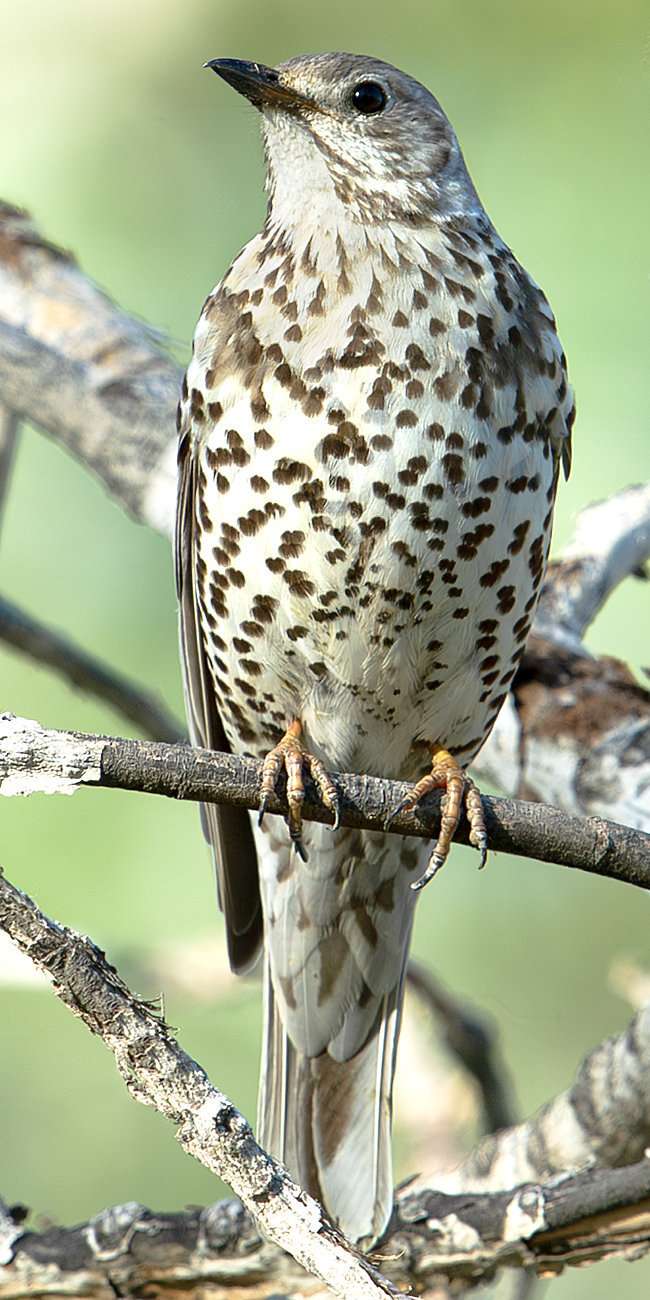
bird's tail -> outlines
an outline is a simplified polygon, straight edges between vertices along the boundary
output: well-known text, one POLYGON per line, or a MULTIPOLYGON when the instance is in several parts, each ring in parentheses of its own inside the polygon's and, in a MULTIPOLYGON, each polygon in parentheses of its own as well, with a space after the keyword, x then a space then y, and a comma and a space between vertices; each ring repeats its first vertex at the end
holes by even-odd
POLYGON ((383 998, 373 1027, 361 1050, 345 1062, 336 1061, 326 1052, 311 1058, 296 1050, 282 1024, 266 959, 265 964, 265 1020, 260 1091, 258 1103, 258 1140, 265 1149, 284 1163, 301 1187, 321 1202, 348 1238, 367 1250, 384 1232, 392 1211, 393 1197, 391 1139, 392 1087, 403 997, 403 974, 398 986, 383 998))

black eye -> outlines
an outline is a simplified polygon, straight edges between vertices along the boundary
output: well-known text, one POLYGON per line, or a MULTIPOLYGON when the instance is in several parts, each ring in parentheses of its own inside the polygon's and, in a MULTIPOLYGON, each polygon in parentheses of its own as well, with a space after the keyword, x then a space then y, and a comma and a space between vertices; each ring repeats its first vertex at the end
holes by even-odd
POLYGON ((356 110, 366 115, 377 113, 384 109, 387 103, 387 94, 381 85, 370 81, 359 84, 352 93, 352 102, 356 110))

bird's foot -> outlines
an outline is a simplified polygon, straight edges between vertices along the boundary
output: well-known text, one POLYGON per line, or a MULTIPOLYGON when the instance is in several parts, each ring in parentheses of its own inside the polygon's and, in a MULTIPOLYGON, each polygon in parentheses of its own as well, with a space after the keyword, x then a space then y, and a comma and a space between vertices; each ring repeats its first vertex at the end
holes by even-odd
POLYGON ((480 870, 487 860, 488 841, 480 792, 449 752, 436 743, 429 746, 433 761, 431 772, 416 783, 410 794, 398 806, 391 815, 389 822, 400 812, 413 809, 423 797, 435 789, 443 788, 447 791, 443 804, 440 833, 424 875, 411 886, 416 890, 422 889, 443 865, 449 853, 452 840, 459 823, 463 804, 470 826, 469 842, 481 852, 480 870))
POLYGON ((267 755, 263 763, 258 824, 261 825, 269 798, 273 795, 278 777, 283 766, 287 775, 287 800, 289 808, 287 822, 291 839, 302 860, 307 861, 307 854, 302 841, 302 819, 301 810, 305 795, 303 775, 305 769, 309 770, 324 804, 334 814, 333 830, 339 826, 340 804, 338 792, 322 761, 308 752, 301 737, 301 723, 295 718, 280 741, 267 755))

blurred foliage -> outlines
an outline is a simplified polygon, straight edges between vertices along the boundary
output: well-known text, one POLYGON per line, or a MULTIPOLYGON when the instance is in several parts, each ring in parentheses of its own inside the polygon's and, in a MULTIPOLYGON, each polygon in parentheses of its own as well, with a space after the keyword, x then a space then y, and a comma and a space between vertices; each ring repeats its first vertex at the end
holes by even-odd
MULTIPOLYGON (((264 208, 262 157, 255 113, 201 65, 215 56, 251 57, 270 63, 312 50, 343 49, 376 54, 407 69, 435 90, 457 130, 475 182, 497 228, 545 290, 556 313, 579 400, 574 473, 560 496, 555 539, 561 543, 579 506, 649 475, 647 355, 650 340, 648 111, 650 107, 650 24, 643 0, 389 0, 365 6, 305 0, 32 0, 29 6, 4 6, 0 60, 0 195, 29 208, 47 235, 74 250, 83 267, 128 309, 167 329, 185 358, 201 302, 245 240, 260 226, 264 208)), ((608 965, 621 954, 649 964, 648 899, 631 889, 558 869, 494 857, 480 877, 471 854, 461 849, 420 902, 414 948, 459 992, 490 1010, 499 1022, 526 1113, 567 1085, 583 1054, 604 1035, 621 1031, 631 1012, 608 989, 608 965)), ((220 1195, 214 1179, 180 1153, 164 1120, 129 1099, 105 1049, 47 993, 3 990, 0 994, 0 1191, 68 1224, 112 1203, 135 1198, 162 1210, 220 1195)), ((171 558, 167 543, 128 521, 83 470, 39 435, 27 432, 22 441, 0 545, 1 587, 9 596, 163 695, 179 715, 182 709, 171 558)), ((211 868, 194 808, 142 796, 88 790, 69 800, 39 796, 3 804, 2 861, 9 878, 29 892, 48 913, 92 935, 115 958, 138 945, 220 931, 211 868)), ((258 991, 248 988, 210 1008, 177 1001, 166 1009, 183 1042, 250 1117, 254 1114, 259 1026, 258 991)), ((123 721, 10 653, 1 652, 2 707, 54 726, 124 733, 123 721)), ((616 594, 588 637, 591 648, 647 664, 648 587, 631 580, 616 594)), ((612 1264, 565 1276, 553 1286, 556 1297, 646 1296, 650 1266, 612 1264)))

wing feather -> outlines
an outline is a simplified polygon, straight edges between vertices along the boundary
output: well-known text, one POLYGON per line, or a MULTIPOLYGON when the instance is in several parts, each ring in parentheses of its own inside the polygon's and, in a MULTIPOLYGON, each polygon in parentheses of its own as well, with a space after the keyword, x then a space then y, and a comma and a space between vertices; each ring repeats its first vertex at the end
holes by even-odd
MULTIPOLYGON (((180 612, 180 634, 187 714, 193 745, 228 753, 230 749, 216 704, 199 618, 196 564, 196 511, 198 468, 188 434, 184 433, 179 447, 179 481, 176 544, 176 578, 180 612)), ((243 972, 255 964, 262 946, 263 927, 256 851, 249 816, 246 810, 224 805, 208 804, 201 806, 203 831, 214 852, 220 904, 225 915, 229 958, 234 971, 243 972)))

